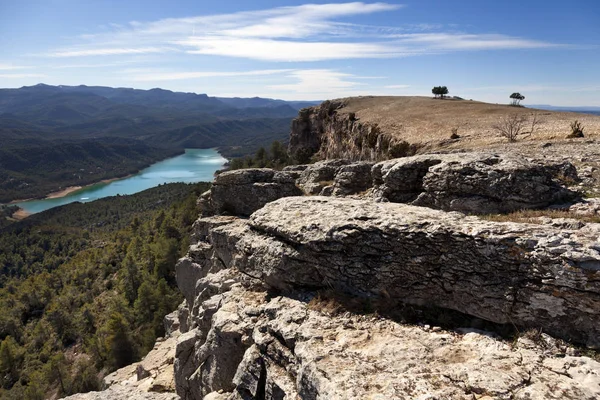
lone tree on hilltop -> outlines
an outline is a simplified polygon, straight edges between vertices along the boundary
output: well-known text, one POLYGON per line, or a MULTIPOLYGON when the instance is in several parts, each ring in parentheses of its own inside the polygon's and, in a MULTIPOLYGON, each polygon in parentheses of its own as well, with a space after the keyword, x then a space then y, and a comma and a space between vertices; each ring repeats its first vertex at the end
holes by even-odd
POLYGON ((449 92, 448 88, 445 86, 435 86, 437 87, 433 87, 432 92, 437 99, 439 95, 439 98, 443 99, 445 95, 447 95, 449 92))
POLYGON ((525 98, 526 97, 517 92, 510 94, 510 99, 512 99, 511 105, 514 106, 520 106, 520 101, 524 100, 525 98))

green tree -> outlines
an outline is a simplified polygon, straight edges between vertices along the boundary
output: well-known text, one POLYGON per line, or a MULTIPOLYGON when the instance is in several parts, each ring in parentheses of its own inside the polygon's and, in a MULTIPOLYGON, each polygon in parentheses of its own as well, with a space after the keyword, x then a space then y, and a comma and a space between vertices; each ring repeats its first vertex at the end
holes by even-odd
POLYGON ((449 92, 448 88, 445 86, 435 86, 434 88, 433 86, 432 92, 436 98, 440 97, 439 98, 443 99, 449 92))
POLYGON ((120 368, 133 362, 136 355, 135 345, 131 337, 129 325, 125 319, 120 313, 113 311, 104 330, 108 333, 106 341, 106 345, 109 357, 109 364, 115 368, 120 368))
POLYGON ((19 379, 24 352, 20 345, 10 336, 7 336, 0 345, 0 372, 4 378, 2 382, 3 387, 10 388, 19 379))
POLYGON ((520 101, 524 100, 525 98, 526 97, 517 92, 510 94, 509 98, 512 99, 511 104, 513 106, 520 106, 520 101))
POLYGON ((285 166, 289 163, 289 159, 287 151, 283 145, 278 141, 274 141, 271 145, 271 149, 270 149, 274 166, 277 167, 285 166))
POLYGON ((66 360, 63 352, 58 352, 50 358, 46 366, 46 380, 50 382, 58 382, 60 393, 66 395, 70 394, 70 386, 71 386, 69 370, 67 366, 67 360, 66 360))

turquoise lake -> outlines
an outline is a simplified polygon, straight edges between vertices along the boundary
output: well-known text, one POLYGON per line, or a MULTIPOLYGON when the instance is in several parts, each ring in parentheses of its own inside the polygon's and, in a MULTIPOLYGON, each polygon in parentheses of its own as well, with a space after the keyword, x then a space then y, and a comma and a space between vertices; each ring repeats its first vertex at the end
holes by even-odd
POLYGON ((222 168, 227 161, 215 149, 186 149, 184 154, 158 162, 132 176, 106 183, 100 183, 85 187, 62 198, 35 200, 14 203, 29 213, 37 213, 58 206, 74 202, 89 202, 109 196, 133 194, 165 183, 172 183, 177 182, 192 183, 204 181, 212 181, 216 171, 222 168))

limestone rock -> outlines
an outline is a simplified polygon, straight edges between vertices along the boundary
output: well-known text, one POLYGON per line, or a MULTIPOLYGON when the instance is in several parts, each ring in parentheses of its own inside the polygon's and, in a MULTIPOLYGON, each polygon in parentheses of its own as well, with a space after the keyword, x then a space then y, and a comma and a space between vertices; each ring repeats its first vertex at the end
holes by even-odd
POLYGON ((65 397, 65 399, 72 400, 178 400, 181 398, 173 393, 151 393, 142 391, 135 387, 117 385, 100 392, 92 392, 65 397))
POLYGON ((215 398, 232 400, 249 399, 421 399, 429 398, 470 400, 485 395, 495 399, 539 399, 556 398, 593 400, 600 396, 600 363, 585 357, 564 356, 564 351, 556 347, 556 342, 540 345, 533 342, 522 345, 504 341, 487 332, 465 329, 452 331, 426 330, 420 327, 404 325, 384 318, 348 313, 331 314, 319 310, 319 299, 306 292, 296 291, 296 299, 281 296, 271 297, 265 292, 250 290, 236 285, 223 294, 208 330, 194 346, 198 354, 210 357, 204 362, 196 357, 188 371, 196 371, 187 377, 196 387, 197 393, 180 393, 183 399, 215 398), (217 382, 210 379, 197 379, 200 370, 212 376, 218 371, 223 379, 217 382), (241 339, 238 343, 231 343, 232 334, 241 339), (223 351, 228 352, 229 358, 220 357, 223 351))
POLYGON ((600 257, 597 241, 600 236, 600 228, 594 223, 574 232, 543 225, 489 222, 463 215, 407 205, 315 196, 286 198, 268 204, 246 221, 240 220, 213 228, 210 217, 204 224, 206 241, 210 243, 207 258, 219 258, 225 268, 235 268, 280 290, 291 291, 298 287, 332 288, 363 297, 382 296, 407 303, 433 305, 454 310, 498 323, 512 323, 525 327, 541 327, 546 332, 595 347, 600 345, 600 326, 596 321, 600 308, 600 257))
POLYGON ((203 215, 212 215, 224 213, 235 215, 249 215, 269 202, 282 197, 302 195, 301 191, 295 186, 295 175, 286 172, 263 168, 264 169, 248 169, 229 171, 219 174, 215 179, 210 191, 204 194, 199 201, 203 215))
POLYGON ((381 162, 373 166, 373 174, 375 198, 380 201, 402 202, 450 211, 459 211, 472 214, 506 213, 522 209, 541 208, 554 204, 567 202, 575 199, 578 194, 564 187, 557 179, 576 179, 576 170, 571 164, 562 162, 553 164, 534 163, 522 157, 481 153, 458 153, 452 154, 415 156, 381 162))
MULTIPOLYGON (((175 392, 174 366, 173 368, 177 339, 180 335, 178 331, 173 331, 170 337, 166 339, 158 338, 154 347, 140 362, 124 367, 108 375, 104 379, 104 386, 108 388, 114 388, 124 386, 134 388, 141 392, 175 392)), ((166 400, 172 397, 165 397, 166 400)))
POLYGON ((332 195, 337 196, 344 196, 353 195, 367 190, 372 187, 373 184, 371 170, 374 163, 370 162, 355 162, 341 167, 337 172, 334 178, 332 195))
POLYGON ((307 166, 301 173, 296 182, 298 186, 302 189, 305 194, 314 195, 321 193, 325 187, 333 185, 335 176, 342 166, 349 164, 350 161, 338 159, 321 161, 307 166))
POLYGON ((309 162, 311 158, 319 160, 325 160, 339 158, 355 161, 363 160, 368 161, 376 161, 415 154, 417 147, 383 132, 377 124, 361 122, 354 113, 345 112, 345 99, 339 99, 324 102, 318 106, 302 109, 292 122, 288 152, 301 163, 309 162))

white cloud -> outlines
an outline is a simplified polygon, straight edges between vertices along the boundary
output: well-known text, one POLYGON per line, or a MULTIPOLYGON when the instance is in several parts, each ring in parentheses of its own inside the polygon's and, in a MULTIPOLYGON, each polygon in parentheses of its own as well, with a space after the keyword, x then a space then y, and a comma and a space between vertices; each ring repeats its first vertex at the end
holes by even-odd
POLYGON ((384 88, 389 89, 405 89, 411 87, 411 85, 401 84, 397 84, 399 85, 390 85, 384 86, 384 88))
POLYGON ((409 34, 390 35, 390 37, 397 38, 404 46, 423 46, 429 49, 454 50, 482 50, 505 49, 524 49, 556 47, 556 44, 495 34, 473 34, 451 33, 415 33, 409 34))
POLYGON ((286 83, 267 85, 266 89, 275 93, 280 97, 289 99, 308 100, 334 98, 364 95, 368 94, 373 91, 372 87, 360 81, 362 77, 351 74, 327 69, 309 69, 305 70, 297 70, 290 73, 285 80, 286 83))
POLYGON ((23 66, 11 64, 4 63, 0 63, 0 71, 14 70, 29 69, 33 67, 27 66, 23 66))
POLYGON ((297 62, 302 61, 319 61, 341 59, 368 58, 377 58, 399 56, 398 50, 382 44, 370 43, 305 42, 264 39, 247 39, 215 37, 211 38, 193 38, 177 43, 192 48, 188 53, 193 54, 216 55, 237 57, 267 61, 297 62))
POLYGON ((162 53, 170 50, 166 48, 154 47, 141 47, 139 48, 92 48, 76 50, 69 50, 55 51, 48 54, 51 57, 70 57, 93 56, 127 55, 136 54, 162 53))
POLYGON ((12 79, 33 78, 40 78, 45 77, 47 76, 43 74, 27 73, 13 73, 15 74, 9 73, 11 74, 0 74, 0 78, 5 79, 12 79))
POLYGON ((109 32, 82 35, 78 38, 86 43, 73 48, 53 50, 46 55, 53 57, 117 56, 178 51, 188 55, 223 56, 273 62, 311 62, 344 59, 401 57, 469 50, 473 51, 524 48, 544 48, 556 45, 540 41, 503 35, 433 32, 444 28, 440 25, 422 24, 411 24, 392 27, 355 24, 339 21, 343 18, 383 12, 392 12, 402 8, 399 4, 381 3, 348 2, 336 4, 309 4, 227 14, 193 16, 184 18, 171 18, 150 22, 133 21, 128 24, 108 26, 109 32))
POLYGON ((244 76, 256 76, 279 75, 294 70, 286 69, 272 69, 270 70, 238 71, 203 71, 181 72, 148 72, 144 70, 129 70, 123 72, 133 73, 133 76, 127 78, 129 80, 142 82, 143 81, 160 81, 183 80, 199 78, 231 77, 244 76))

